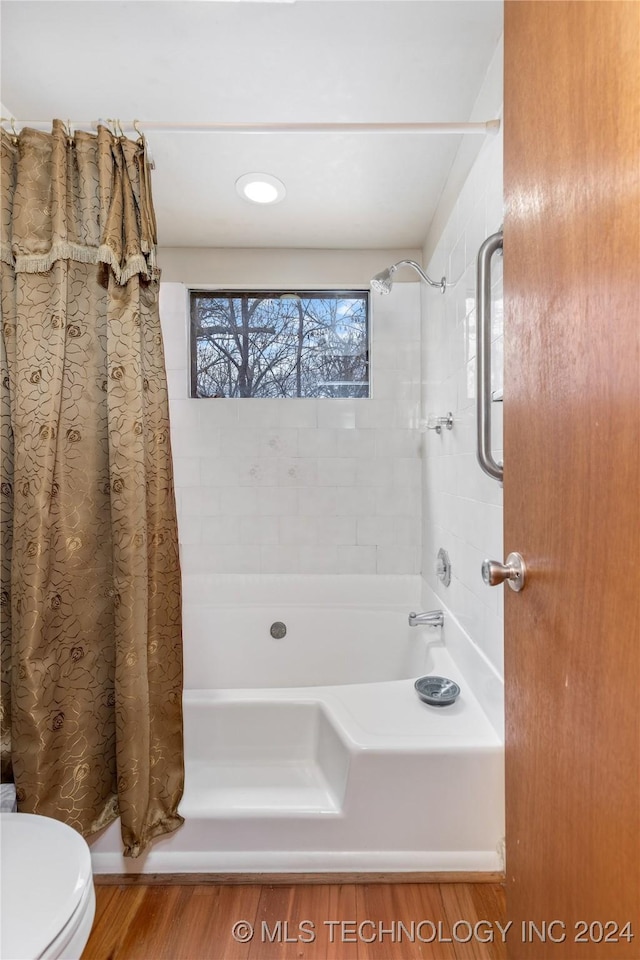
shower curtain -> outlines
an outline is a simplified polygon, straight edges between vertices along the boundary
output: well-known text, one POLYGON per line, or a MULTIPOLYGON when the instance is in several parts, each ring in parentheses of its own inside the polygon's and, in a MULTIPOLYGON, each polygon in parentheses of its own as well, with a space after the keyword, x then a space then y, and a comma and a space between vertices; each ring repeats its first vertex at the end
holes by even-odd
POLYGON ((26 128, 15 138, 2 131, 1 307, 2 311, 2 637, 3 779, 15 779, 19 810, 58 818, 88 837, 120 815, 125 856, 138 856, 154 836, 175 830, 183 821, 176 811, 183 790, 181 606, 179 558, 170 446, 166 379, 158 307, 158 275, 155 265, 155 223, 144 143, 113 136, 106 127, 70 136, 61 121, 54 121, 51 135, 26 128))

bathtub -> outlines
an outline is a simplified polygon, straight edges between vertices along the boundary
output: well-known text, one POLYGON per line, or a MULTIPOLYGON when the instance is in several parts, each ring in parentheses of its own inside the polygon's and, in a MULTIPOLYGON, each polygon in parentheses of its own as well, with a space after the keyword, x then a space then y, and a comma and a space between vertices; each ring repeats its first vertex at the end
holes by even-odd
POLYGON ((185 792, 180 808, 186 824, 135 861, 120 855, 119 824, 113 824, 92 843, 93 866, 96 873, 468 872, 501 870, 504 827, 503 742, 447 649, 448 628, 408 627, 407 612, 420 606, 419 577, 206 576, 184 579, 185 694, 185 792), (447 676, 459 683, 462 692, 455 705, 440 709, 420 702, 413 688, 415 678, 429 673, 447 676))

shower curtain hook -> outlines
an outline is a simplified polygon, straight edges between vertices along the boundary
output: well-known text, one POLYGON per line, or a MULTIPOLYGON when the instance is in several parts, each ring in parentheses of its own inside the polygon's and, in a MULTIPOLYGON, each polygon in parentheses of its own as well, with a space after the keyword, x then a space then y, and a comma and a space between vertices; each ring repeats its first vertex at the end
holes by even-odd
POLYGON ((14 144, 18 144, 18 133, 16 129, 14 116, 10 118, 4 117, 0 117, 0 123, 6 123, 10 124, 12 132, 10 135, 8 131, 5 131, 11 139, 14 144))
MULTIPOLYGON (((0 117, 0 123, 11 123, 11 132, 9 135, 13 140, 16 144, 18 141, 18 132, 16 129, 16 117, 0 117)), ((10 133, 7 129, 4 133, 10 133)))
POLYGON ((134 119, 131 124, 139 137, 139 143, 141 143, 148 165, 151 170, 155 170, 155 163, 151 154, 146 137, 140 129, 139 125, 140 121, 138 119, 134 119))

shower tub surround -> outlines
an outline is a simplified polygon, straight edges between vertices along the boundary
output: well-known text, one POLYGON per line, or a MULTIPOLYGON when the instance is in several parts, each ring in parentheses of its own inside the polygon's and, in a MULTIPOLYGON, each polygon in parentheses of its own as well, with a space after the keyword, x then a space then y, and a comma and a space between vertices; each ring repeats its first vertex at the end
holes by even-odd
POLYGON ((135 860, 122 858, 118 823, 92 842, 93 869, 97 873, 494 871, 502 869, 500 846, 503 833, 502 742, 447 648, 447 628, 408 627, 408 612, 419 607, 419 576, 272 576, 194 575, 185 577, 185 725, 186 789, 180 809, 186 824, 135 860), (459 684, 463 693, 454 705, 440 709, 421 703, 412 687, 416 678, 429 673, 447 676, 459 684), (286 633, 274 628, 275 623, 285 623, 286 633))
MULTIPOLYGON (((292 398, 192 399, 188 397, 188 287, 181 282, 161 283, 160 304, 169 388, 171 427, 182 570, 187 573, 236 574, 417 574, 420 569, 421 462, 419 423, 420 375, 420 292, 418 283, 398 283, 393 297, 370 297, 371 397, 367 399, 292 398)), ((366 284, 359 272, 349 288, 365 288, 366 284)))

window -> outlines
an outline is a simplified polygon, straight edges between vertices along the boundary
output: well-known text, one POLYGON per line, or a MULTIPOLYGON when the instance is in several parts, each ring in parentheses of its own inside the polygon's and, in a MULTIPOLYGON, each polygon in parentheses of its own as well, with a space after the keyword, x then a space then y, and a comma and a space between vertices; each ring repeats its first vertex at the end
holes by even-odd
POLYGON ((292 397, 369 397, 368 318, 368 291, 250 291, 191 291, 191 393, 192 397, 263 398, 292 397))

